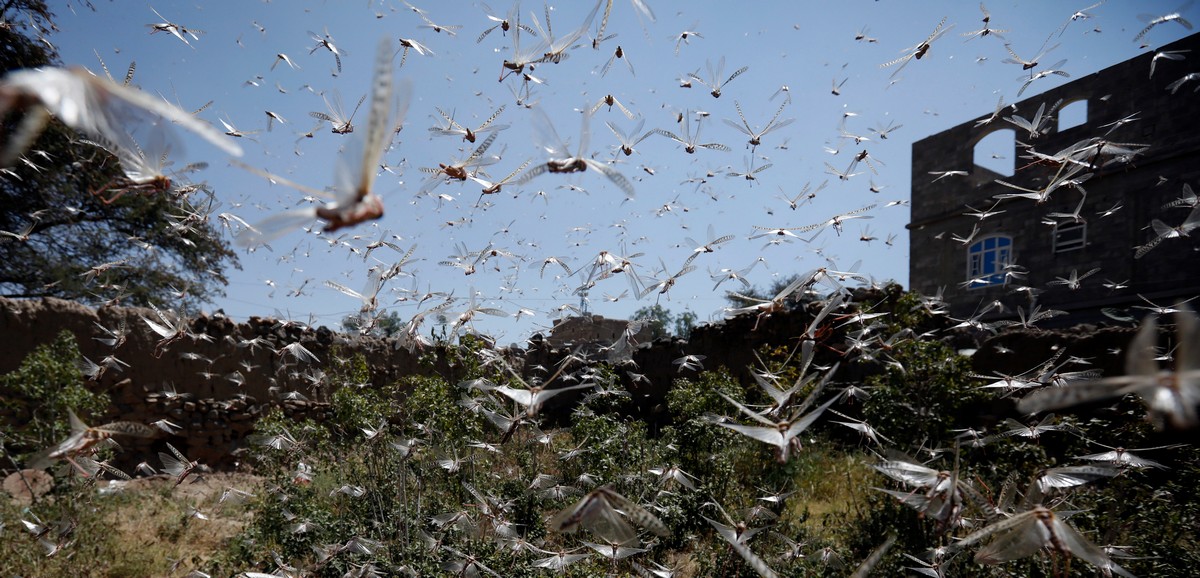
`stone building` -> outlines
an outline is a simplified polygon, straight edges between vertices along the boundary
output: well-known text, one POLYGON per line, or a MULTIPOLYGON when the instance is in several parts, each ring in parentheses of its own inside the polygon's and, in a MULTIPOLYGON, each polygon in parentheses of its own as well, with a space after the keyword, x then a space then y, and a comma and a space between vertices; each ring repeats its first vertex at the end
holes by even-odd
POLYGON ((1200 35, 1194 35, 1016 103, 1016 109, 1006 105, 990 123, 991 113, 918 141, 913 144, 910 287, 930 295, 941 291, 954 317, 967 317, 999 299, 1005 306, 1003 313, 993 308, 986 317, 1015 317, 1018 306, 1030 311, 1029 291, 1014 291, 1021 286, 1037 289, 1037 305, 1070 313, 1048 324, 1102 321, 1102 311, 1146 304, 1142 297, 1162 306, 1200 293, 1200 229, 1191 237, 1166 238, 1140 256, 1137 248, 1151 244, 1165 229, 1152 226, 1153 220, 1177 229, 1194 212, 1184 187, 1200 188, 1200 110, 1195 89, 1200 80, 1171 86, 1200 67, 1200 35), (1043 106, 1049 119, 1039 136, 1004 119, 1019 117, 1032 121, 1043 106), (1159 59, 1150 77, 1153 55, 1158 51, 1186 51, 1184 60, 1159 59), (1068 162, 1051 161, 1031 153, 1055 156, 1074 149, 1068 162), (997 199, 997 195, 1028 193, 1029 197, 997 199), (966 176, 930 174, 951 170, 967 172, 966 176), (982 219, 967 212, 996 212, 982 219))

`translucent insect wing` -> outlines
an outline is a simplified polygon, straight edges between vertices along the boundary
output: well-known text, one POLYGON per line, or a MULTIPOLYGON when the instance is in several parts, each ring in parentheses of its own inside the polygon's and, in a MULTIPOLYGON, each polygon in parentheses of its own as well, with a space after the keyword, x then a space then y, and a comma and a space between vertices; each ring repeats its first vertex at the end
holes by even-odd
POLYGON ((125 174, 132 182, 140 184, 150 182, 157 178, 164 176, 163 172, 172 148, 170 142, 179 140, 172 135, 170 127, 165 125, 160 117, 146 127, 145 136, 139 139, 131 135, 124 145, 118 145, 116 150, 111 150, 117 157, 125 174))
POLYGON ((840 399, 836 396, 820 406, 808 414, 793 423, 786 433, 786 437, 789 439, 793 438, 803 432, 809 427, 820 417, 823 412, 840 399))
POLYGON ((117 127, 159 122, 165 119, 195 133, 232 156, 242 156, 242 149, 219 131, 203 121, 165 101, 135 89, 92 75, 81 69, 71 69, 72 74, 83 77, 86 85, 87 104, 95 116, 91 122, 97 129, 111 135, 117 133, 117 127))
POLYGON ((586 527, 598 536, 612 543, 623 544, 636 540, 636 532, 617 512, 608 502, 604 494, 594 491, 574 506, 559 513, 550 520, 549 526, 557 531, 570 533, 582 527, 586 527))
POLYGON ((398 90, 394 90, 392 64, 393 54, 390 40, 386 39, 380 45, 375 70, 375 76, 371 92, 371 101, 366 130, 355 134, 339 157, 335 167, 335 189, 339 200, 352 194, 354 199, 360 199, 371 191, 379 162, 394 133, 395 126, 393 118, 402 118, 407 106, 411 85, 406 82, 401 83, 398 90))
POLYGON ((1176 306, 1179 311, 1174 315, 1179 346, 1175 353, 1176 368, 1179 373, 1191 372, 1194 380, 1196 371, 1200 369, 1200 320, 1192 309, 1188 305, 1181 304, 1176 306))
POLYGON ((1129 578, 1134 578, 1134 575, 1119 566, 1097 546, 1086 539, 1065 521, 1054 515, 1051 521, 1054 532, 1065 548, 1072 554, 1106 571, 1106 576, 1111 572, 1129 578))
POLYGON ((1029 517, 1018 527, 1003 534, 981 549, 975 554, 975 561, 985 564, 997 564, 1031 556, 1048 543, 1050 536, 1041 522, 1035 517, 1029 517))
POLYGON ((533 110, 531 122, 533 126, 535 143, 540 148, 551 158, 563 159, 570 157, 570 153, 565 143, 558 134, 548 116, 540 106, 533 110))
POLYGON ((719 425, 765 443, 781 448, 787 444, 777 428, 757 426, 752 426, 730 423, 720 423, 719 425))
POLYGON ((158 455, 163 465, 162 470, 172 476, 177 477, 181 475, 185 470, 187 466, 187 463, 181 461, 172 456, 159 451, 158 455))
POLYGON ((600 492, 604 494, 611 505, 620 510, 634 523, 661 537, 666 537, 671 534, 664 524, 655 516, 641 506, 614 492, 610 492, 605 488, 601 488, 600 492))

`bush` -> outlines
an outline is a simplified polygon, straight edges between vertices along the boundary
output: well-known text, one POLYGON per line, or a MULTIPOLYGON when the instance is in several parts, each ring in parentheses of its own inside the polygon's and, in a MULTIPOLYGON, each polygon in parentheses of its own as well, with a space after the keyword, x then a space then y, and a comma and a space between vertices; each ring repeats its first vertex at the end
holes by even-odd
POLYGON ((463 391, 439 377, 411 376, 400 380, 399 389, 408 392, 400 406, 403 419, 409 425, 419 424, 436 433, 440 440, 460 447, 470 440, 481 439, 485 427, 480 416, 471 413, 457 404, 463 391))
POLYGON ((110 402, 107 394, 94 392, 87 388, 78 365, 82 357, 73 333, 64 330, 51 342, 38 347, 24 359, 17 370, 0 377, 0 406, 7 417, 0 421, 0 434, 11 440, 10 451, 20 454, 33 453, 54 444, 68 436, 70 431, 67 409, 74 410, 81 419, 90 424, 108 409, 110 402))
POLYGON ((395 386, 380 388, 371 385, 371 378, 366 358, 361 352, 346 359, 339 348, 333 348, 330 357, 333 361, 328 378, 334 389, 330 399, 330 406, 332 410, 332 420, 329 426, 338 436, 351 438, 362 435, 362 427, 376 428, 390 418, 394 413, 397 390, 395 386))
MULTIPOLYGON (((662 428, 663 442, 674 449, 670 457, 676 458, 682 469, 705 480, 724 486, 734 477, 732 451, 746 446, 735 432, 712 424, 705 416, 724 415, 736 409, 719 395, 720 392, 738 401, 745 401, 745 393, 742 386, 722 367, 716 371, 702 372, 695 381, 686 378, 676 379, 667 396, 667 406, 672 415, 673 424, 662 428)), ((764 453, 769 455, 770 449, 761 443, 764 453)))
POLYGON ((903 366, 903 370, 889 365, 886 372, 869 377, 866 382, 870 397, 862 403, 865 421, 890 438, 905 443, 905 451, 914 451, 922 444, 934 444, 955 438, 957 428, 978 427, 978 407, 988 402, 988 395, 969 379, 969 360, 958 355, 943 343, 932 341, 910 341, 902 341, 892 347, 889 355, 903 366))

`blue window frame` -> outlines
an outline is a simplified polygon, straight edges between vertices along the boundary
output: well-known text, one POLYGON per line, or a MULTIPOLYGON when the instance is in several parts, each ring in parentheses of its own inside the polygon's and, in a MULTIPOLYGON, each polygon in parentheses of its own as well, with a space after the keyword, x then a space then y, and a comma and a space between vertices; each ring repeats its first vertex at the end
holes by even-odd
POLYGON ((967 271, 968 287, 973 288, 994 285, 1001 285, 1006 282, 1005 267, 1012 262, 1012 238, 1004 235, 995 235, 978 240, 968 247, 967 271))

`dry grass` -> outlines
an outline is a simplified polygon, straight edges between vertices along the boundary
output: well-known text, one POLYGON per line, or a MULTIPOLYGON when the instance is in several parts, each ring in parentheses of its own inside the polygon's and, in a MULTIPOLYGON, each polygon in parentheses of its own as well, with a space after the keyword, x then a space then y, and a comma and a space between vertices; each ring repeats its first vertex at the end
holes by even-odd
POLYGON ((4 527, 0 532, 0 558, 5 560, 5 573, 30 578, 90 575, 120 577, 177 576, 199 567, 225 549, 227 541, 241 532, 249 517, 243 507, 219 505, 218 501, 225 488, 230 486, 249 491, 255 490, 259 480, 243 474, 214 474, 198 482, 174 486, 173 480, 160 477, 139 479, 129 483, 119 492, 101 494, 95 489, 82 489, 72 494, 79 499, 71 500, 63 496, 31 506, 48 526, 60 519, 71 519, 78 525, 68 539, 75 542, 60 554, 46 558, 44 549, 24 529, 21 519, 32 519, 20 507, 10 503, 0 506, 4 527), (207 521, 191 515, 193 507, 207 516, 207 521))
POLYGON ((803 471, 796 479, 797 497, 788 504, 793 519, 802 519, 807 534, 822 541, 830 542, 836 547, 844 546, 845 532, 864 518, 868 495, 879 482, 878 475, 860 455, 827 452, 810 448, 800 459, 804 461, 803 471))

